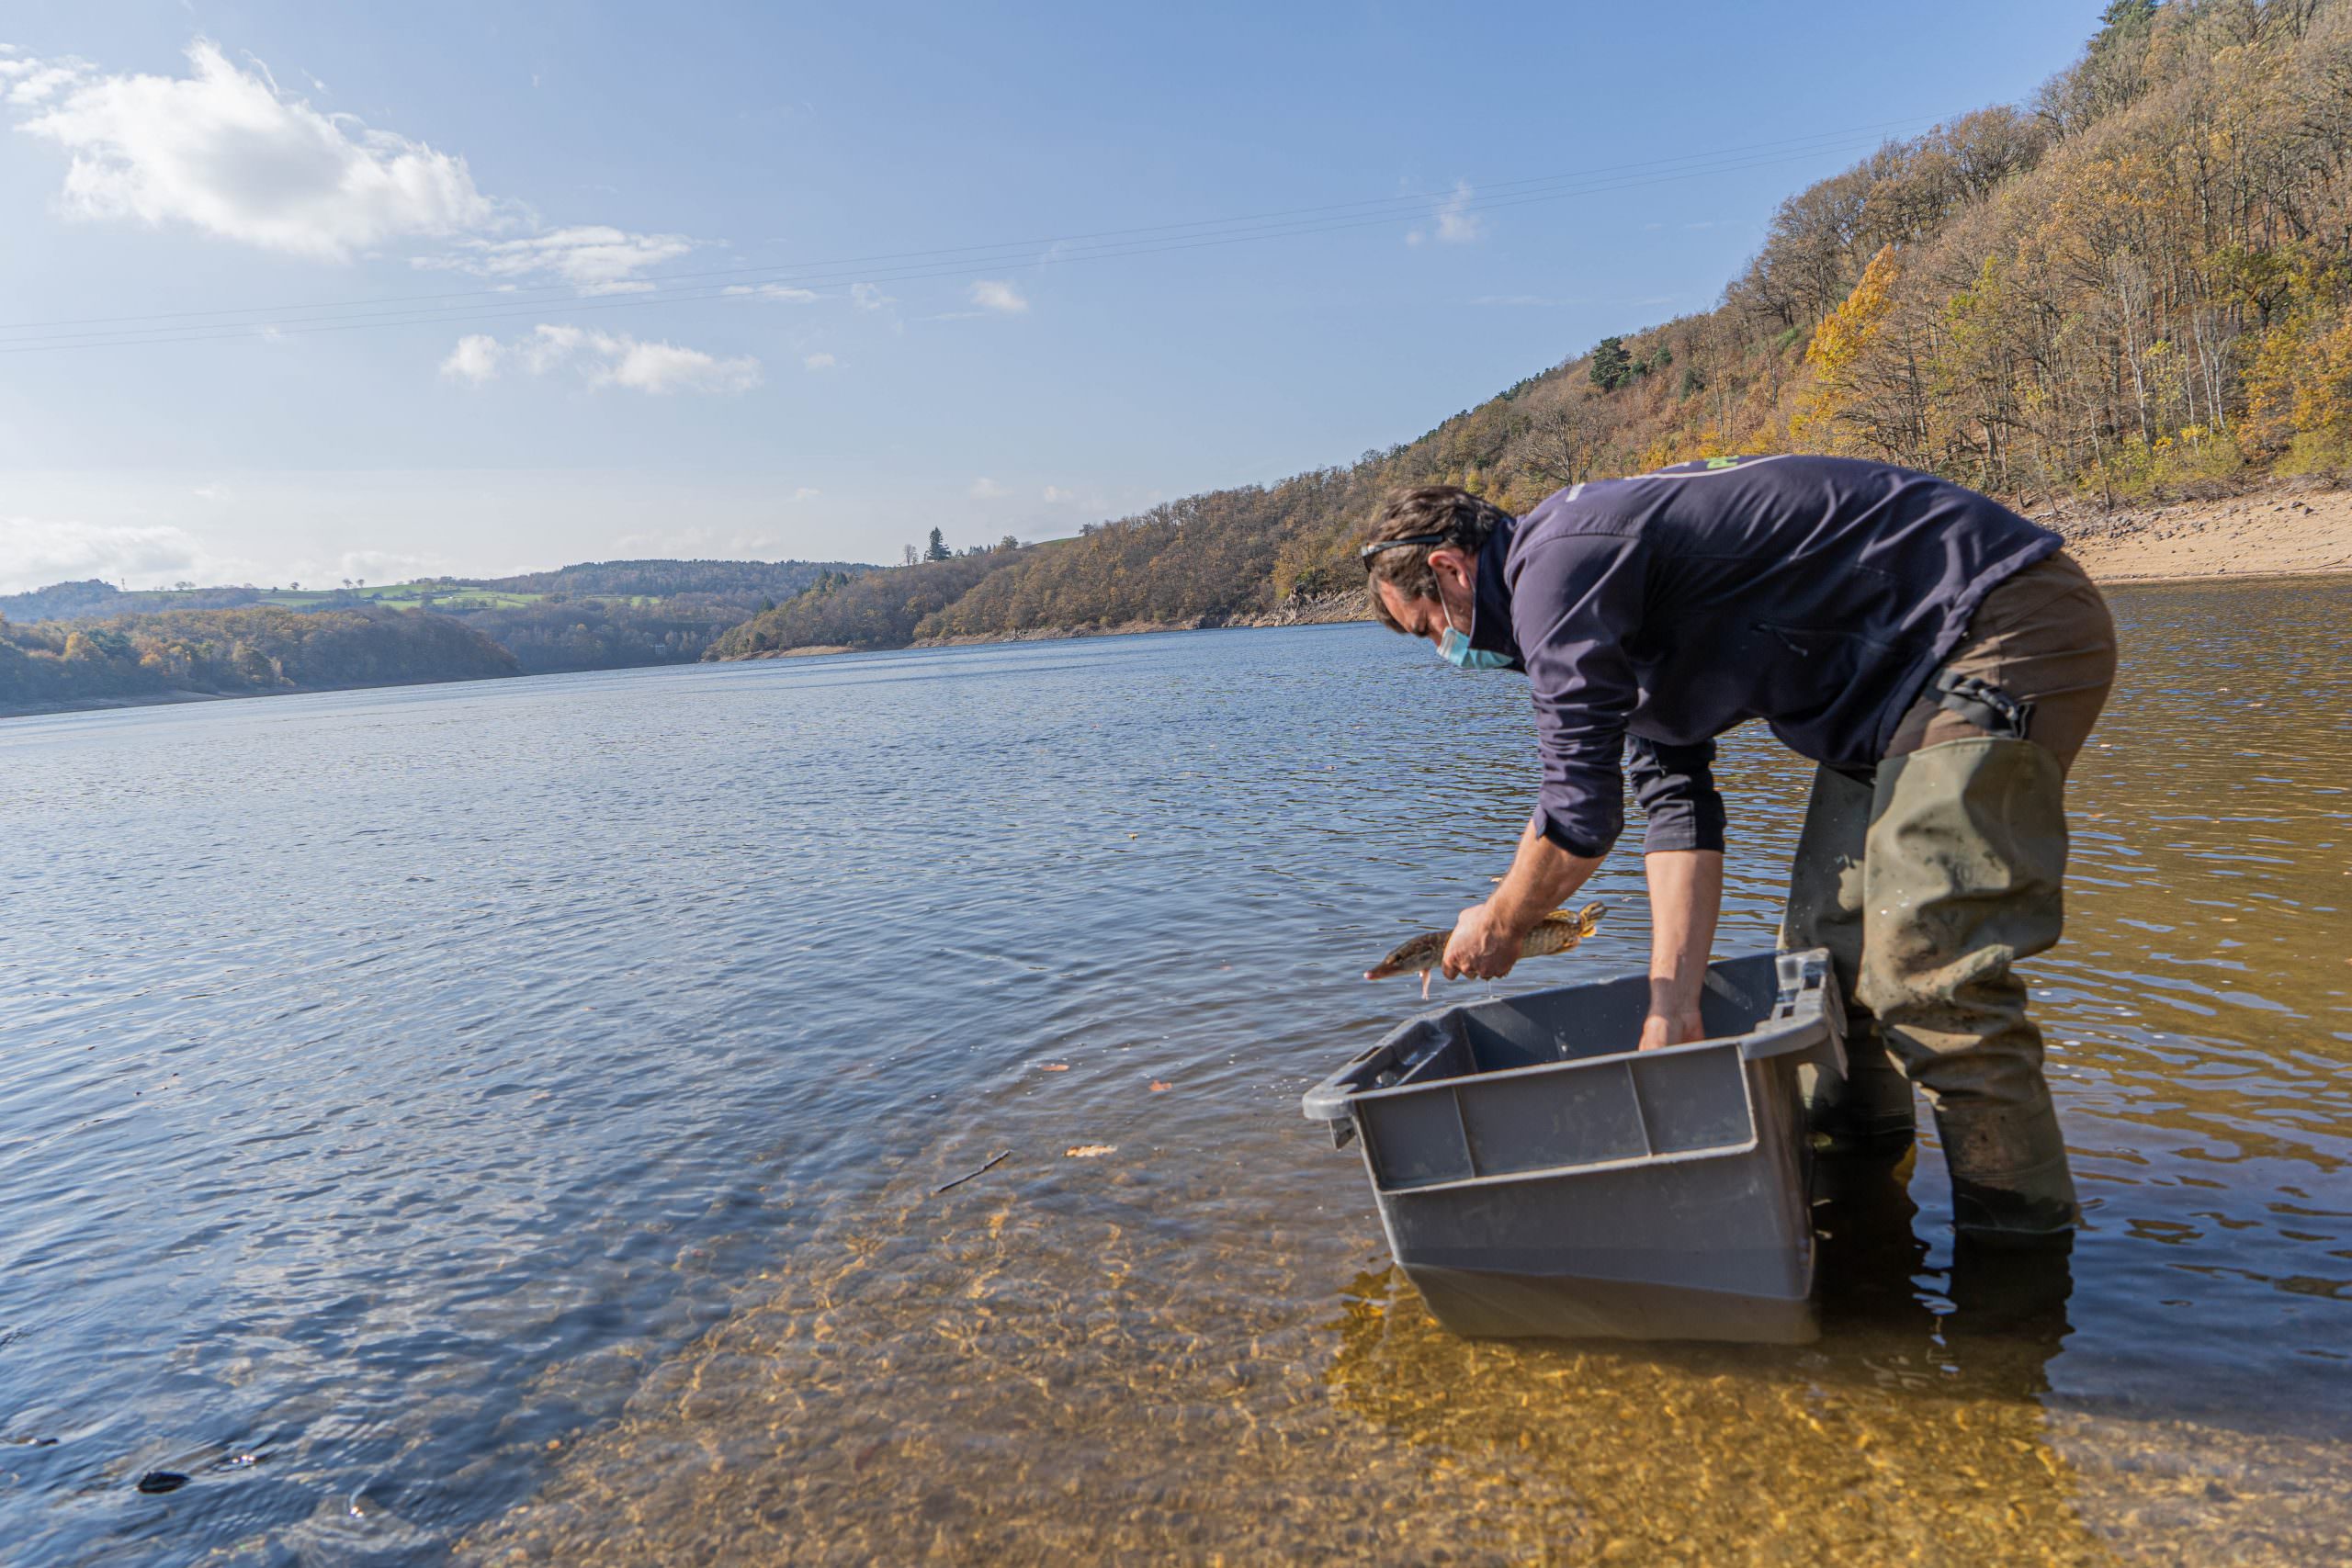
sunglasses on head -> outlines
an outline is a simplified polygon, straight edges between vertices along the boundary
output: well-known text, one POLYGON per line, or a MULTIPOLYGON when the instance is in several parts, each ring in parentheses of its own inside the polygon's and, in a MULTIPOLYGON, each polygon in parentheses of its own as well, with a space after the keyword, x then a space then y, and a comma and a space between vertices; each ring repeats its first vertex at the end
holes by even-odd
POLYGON ((1358 558, 1369 573, 1374 557, 1382 552, 1394 548, 1444 545, 1453 542, 1446 533, 1427 533, 1373 542, 1361 547, 1358 558))

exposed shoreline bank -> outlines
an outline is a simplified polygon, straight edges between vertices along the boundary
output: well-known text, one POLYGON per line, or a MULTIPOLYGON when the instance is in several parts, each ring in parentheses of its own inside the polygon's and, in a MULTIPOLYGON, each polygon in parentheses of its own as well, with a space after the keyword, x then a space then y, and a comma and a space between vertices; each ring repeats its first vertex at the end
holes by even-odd
POLYGON ((2096 581, 2109 583, 2177 581, 2352 573, 2352 491, 2291 479, 2222 499, 2138 506, 2115 511, 2035 517, 2066 536, 2068 549, 2096 581))

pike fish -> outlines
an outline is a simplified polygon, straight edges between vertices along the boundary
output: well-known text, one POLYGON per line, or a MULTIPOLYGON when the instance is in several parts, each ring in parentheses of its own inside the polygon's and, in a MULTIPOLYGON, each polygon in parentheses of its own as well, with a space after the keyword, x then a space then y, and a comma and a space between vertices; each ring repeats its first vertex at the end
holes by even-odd
MULTIPOLYGON (((1594 932, 1606 911, 1606 905, 1595 901, 1574 912, 1564 908, 1544 916, 1524 940, 1520 955, 1522 959, 1567 953, 1594 932)), ((1415 936, 1396 948, 1365 974, 1365 978, 1375 980, 1402 974, 1419 973, 1423 976, 1422 995, 1427 998, 1431 978, 1438 970, 1452 932, 1430 931, 1415 936)))

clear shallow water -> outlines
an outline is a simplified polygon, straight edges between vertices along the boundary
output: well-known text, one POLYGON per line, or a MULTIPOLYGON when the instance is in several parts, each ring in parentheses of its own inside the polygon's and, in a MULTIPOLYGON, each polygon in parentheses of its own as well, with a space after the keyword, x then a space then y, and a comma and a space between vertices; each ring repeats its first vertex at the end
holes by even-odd
MULTIPOLYGON (((2352 1545, 2352 587, 2238 585, 2119 592, 2128 668, 2074 787, 2077 865, 2068 942, 2032 968, 2091 1219, 2063 1317, 1954 1296, 1941 1167, 1930 1145, 1900 1198, 1829 1211, 1824 1340, 1802 1349, 1470 1344, 1440 1333, 1386 1264, 1360 1165, 1297 1116, 1296 1093, 1416 1003, 1411 984, 1356 979, 1370 956, 1483 893, 1527 809, 1530 737, 1518 683, 1445 671, 1417 647, 1364 626, 1228 633, 595 675, 86 715, 0 725, 0 878, 11 915, 0 977, 0 1534, 23 1561, 830 1561, 1345 1553, 1470 1561, 2343 1561, 2352 1545), (195 1478, 166 1497, 131 1487, 159 1467, 195 1478), (1005 1163, 944 1195, 931 1190, 1009 1148, 1005 1163)), ((1762 735, 1739 736, 1723 770, 1736 824, 1724 950, 1768 943, 1805 774, 1762 735)), ((1602 879, 1615 913, 1579 954, 1527 966, 1513 987, 1639 964, 1646 937, 1632 855, 1602 879)))

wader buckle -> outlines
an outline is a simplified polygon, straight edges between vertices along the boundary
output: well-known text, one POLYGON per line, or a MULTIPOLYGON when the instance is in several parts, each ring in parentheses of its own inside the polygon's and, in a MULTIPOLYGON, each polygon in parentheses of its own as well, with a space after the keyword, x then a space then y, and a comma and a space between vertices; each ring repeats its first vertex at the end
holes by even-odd
POLYGON ((2026 739, 2035 704, 2018 701, 1991 683, 1946 669, 1939 670, 1931 683, 1937 704, 1998 739, 2026 739))

